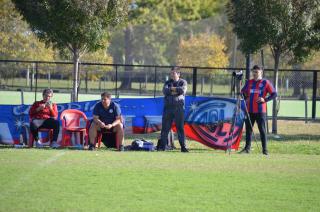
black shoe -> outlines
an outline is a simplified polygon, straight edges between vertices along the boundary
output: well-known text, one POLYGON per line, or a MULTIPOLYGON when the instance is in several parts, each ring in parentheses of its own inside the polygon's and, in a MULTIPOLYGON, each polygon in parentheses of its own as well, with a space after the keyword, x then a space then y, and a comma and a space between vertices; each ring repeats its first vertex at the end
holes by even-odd
POLYGON ((239 153, 240 154, 249 154, 251 152, 247 149, 246 148, 242 149, 239 153))
POLYGON ((158 151, 165 151, 165 147, 159 146, 157 146, 156 149, 158 151))
POLYGON ((185 153, 189 152, 187 148, 186 147, 182 147, 181 149, 182 150, 180 151, 185 153))
POLYGON ((267 150, 263 150, 262 154, 263 153, 265 155, 269 155, 267 150))
POLYGON ((123 145, 121 145, 119 149, 120 152, 123 152, 125 150, 123 145))
POLYGON ((89 144, 89 146, 88 150, 92 151, 95 150, 95 145, 91 144, 89 144))

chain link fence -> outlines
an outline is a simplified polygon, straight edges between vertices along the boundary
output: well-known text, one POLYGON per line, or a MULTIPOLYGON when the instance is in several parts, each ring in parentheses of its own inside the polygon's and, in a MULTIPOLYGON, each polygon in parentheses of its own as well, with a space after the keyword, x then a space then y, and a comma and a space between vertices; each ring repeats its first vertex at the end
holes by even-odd
MULTIPOLYGON (((79 65, 80 69, 79 74, 79 97, 89 95, 93 95, 92 99, 97 99, 99 94, 104 91, 108 91, 112 93, 117 97, 139 97, 143 96, 152 97, 163 96, 162 91, 163 83, 170 78, 170 66, 119 65, 115 64, 105 64, 83 63, 79 65)), ((72 78, 73 68, 73 64, 68 62, 43 62, 21 61, 0 61, 0 92, 19 91, 38 93, 38 95, 34 95, 27 103, 33 102, 37 98, 41 98, 41 91, 45 88, 50 88, 64 96, 59 102, 69 102, 73 84, 72 78)), ((320 70, 280 70, 278 81, 278 94, 279 116, 292 117, 297 116, 296 110, 291 110, 296 107, 299 108, 299 116, 307 118, 319 118, 320 98, 320 70)), ((188 83, 187 95, 208 96, 234 97, 235 94, 233 84, 233 72, 246 71, 243 69, 227 68, 181 67, 181 77, 185 79, 188 83)), ((263 76, 273 82, 274 70, 266 69, 263 76)), ((7 104, 10 99, 0 99, 0 104, 7 104)), ((19 95, 10 95, 10 98, 20 99, 19 95)), ((244 83, 245 79, 241 82, 244 83)))

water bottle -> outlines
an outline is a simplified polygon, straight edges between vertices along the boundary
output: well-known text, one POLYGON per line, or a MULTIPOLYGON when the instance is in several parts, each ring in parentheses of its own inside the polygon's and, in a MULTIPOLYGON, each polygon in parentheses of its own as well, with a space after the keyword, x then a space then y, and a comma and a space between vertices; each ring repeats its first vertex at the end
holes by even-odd
POLYGON ((19 142, 21 143, 17 144, 14 144, 14 147, 17 148, 23 148, 24 146, 23 136, 21 133, 19 136, 19 142))

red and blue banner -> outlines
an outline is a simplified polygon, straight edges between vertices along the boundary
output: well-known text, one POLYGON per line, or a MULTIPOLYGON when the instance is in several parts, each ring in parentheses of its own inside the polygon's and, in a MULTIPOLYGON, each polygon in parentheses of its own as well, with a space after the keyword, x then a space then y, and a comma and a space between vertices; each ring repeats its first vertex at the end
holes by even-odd
MULTIPOLYGON (((211 148, 224 150, 229 148, 238 149, 245 117, 244 106, 244 101, 241 102, 241 107, 237 107, 237 100, 229 98, 209 97, 198 97, 186 96, 185 123, 185 132, 186 136, 203 144, 211 148)), ((161 125, 163 106, 163 97, 157 98, 143 98, 139 99, 133 98, 126 98, 112 99, 119 104, 123 115, 125 119, 125 133, 131 133, 140 134, 156 132, 161 130, 161 125)), ((21 139, 28 139, 29 135, 29 118, 28 113, 31 105, 0 105, 0 144, 15 144, 20 143, 21 139)), ((58 104, 59 117, 63 110, 68 109, 77 109, 83 111, 89 119, 91 119, 94 106, 99 101, 88 101, 84 102, 77 102, 62 104, 58 104)), ((60 134, 58 140, 62 140, 60 134)))

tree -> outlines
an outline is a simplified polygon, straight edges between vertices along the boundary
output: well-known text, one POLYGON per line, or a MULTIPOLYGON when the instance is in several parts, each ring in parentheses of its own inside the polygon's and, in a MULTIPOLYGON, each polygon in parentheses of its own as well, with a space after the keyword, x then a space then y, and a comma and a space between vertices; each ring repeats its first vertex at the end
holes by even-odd
MULTIPOLYGON (((180 38, 183 33, 176 29, 183 26, 182 21, 194 21, 213 16, 218 13, 222 7, 225 0, 159 0, 135 0, 131 5, 129 13, 129 20, 127 28, 124 30, 123 41, 119 41, 119 36, 114 36, 109 51, 115 56, 114 61, 121 61, 127 64, 132 64, 136 63, 143 64, 156 64, 167 65, 175 62, 180 38), (121 50, 119 46, 123 47, 124 51, 120 52, 121 50)), ((122 81, 121 88, 126 89, 130 89, 130 79, 129 77, 122 81)), ((132 67, 127 67, 125 71, 131 71, 132 67)), ((130 76, 129 72, 126 76, 130 76)))
POLYGON ((26 22, 22 20, 22 18, 18 11, 15 8, 13 3, 9 0, 2 0, 0 3, 0 17, 1 15, 0 24, 0 59, 8 59, 31 60, 53 60, 53 51, 51 47, 46 48, 44 44, 40 42, 37 38, 31 31, 31 30, 26 22))
MULTIPOLYGON (((314 40, 316 34, 314 28, 315 19, 319 13, 319 0, 237 0, 231 0, 227 5, 227 11, 229 20, 234 26, 234 30, 240 40, 240 48, 243 53, 247 54, 254 53, 266 45, 270 45, 274 60, 274 75, 273 79, 276 91, 278 89, 278 73, 280 57, 286 55, 290 55, 293 62, 302 61, 310 55, 312 48, 315 48, 314 40)), ((273 119, 272 124, 272 132, 277 134, 277 112, 276 107, 277 101, 274 99, 272 115, 273 119)))
POLYGON ((177 59, 177 64, 180 65, 190 66, 221 67, 228 67, 228 57, 226 53, 226 47, 223 39, 219 38, 217 35, 213 34, 212 35, 206 34, 199 34, 186 40, 181 39, 178 52, 177 59))
POLYGON ((16 7, 20 12, 24 18, 30 25, 33 31, 39 38, 39 39, 47 44, 51 44, 56 48, 62 50, 67 49, 72 53, 74 66, 73 71, 73 80, 72 101, 78 101, 78 88, 79 84, 78 75, 78 69, 80 57, 86 52, 93 52, 104 47, 104 45, 108 35, 108 30, 123 22, 125 17, 127 16, 127 0, 94 0, 90 1, 82 0, 61 0, 57 1, 51 0, 31 0, 27 1, 21 0, 13 0, 16 7))

